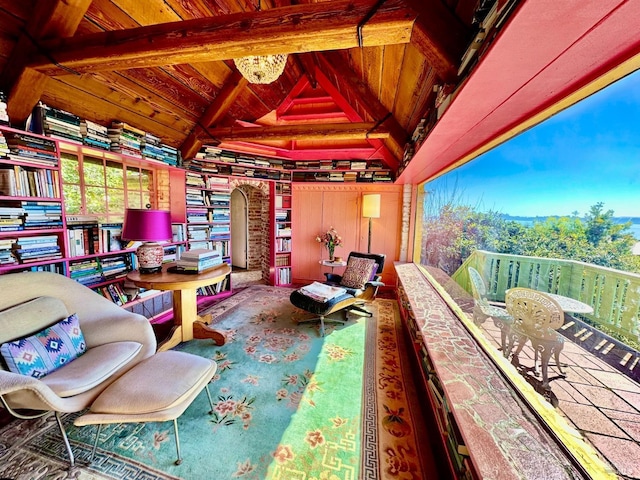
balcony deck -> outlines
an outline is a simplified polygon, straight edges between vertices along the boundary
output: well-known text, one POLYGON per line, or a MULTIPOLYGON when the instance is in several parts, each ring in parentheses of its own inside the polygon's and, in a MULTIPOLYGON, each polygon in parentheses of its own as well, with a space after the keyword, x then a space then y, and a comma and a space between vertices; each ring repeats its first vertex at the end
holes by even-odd
MULTIPOLYGON (((638 353, 594 329, 586 328, 576 319, 566 313, 564 326, 559 329, 566 339, 560 358, 566 376, 562 376, 554 362, 550 362, 551 391, 545 392, 541 387, 541 377, 533 374, 533 350, 528 342, 520 356, 520 372, 531 385, 550 402, 569 424, 579 431, 582 435, 614 469, 622 479, 640 479, 640 386, 638 379, 638 353)), ((578 262, 511 256, 476 251, 452 277, 465 288, 467 266, 472 266, 484 272, 484 277, 491 279, 492 300, 504 300, 504 290, 517 286, 527 286, 538 289, 542 286, 551 285, 558 291, 572 295, 595 306, 597 312, 590 319, 596 319, 606 325, 611 325, 630 334, 637 331, 638 291, 638 276, 578 262), (518 271, 536 270, 539 274, 535 278, 541 282, 537 285, 516 285, 518 271), (613 285, 615 290, 607 290, 606 285, 613 285), (603 308, 603 302, 607 302, 607 308, 603 308), (626 293, 620 296, 621 288, 626 293)), ((497 351, 500 347, 500 331, 489 318, 478 326, 497 351)), ((466 314, 473 318, 468 302, 458 300, 466 294, 460 287, 453 295, 466 314)), ((459 285, 449 280, 449 286, 444 285, 449 293, 459 285)), ((445 285, 448 279, 438 278, 445 285)), ((521 279, 535 277, 519 275, 521 279)))

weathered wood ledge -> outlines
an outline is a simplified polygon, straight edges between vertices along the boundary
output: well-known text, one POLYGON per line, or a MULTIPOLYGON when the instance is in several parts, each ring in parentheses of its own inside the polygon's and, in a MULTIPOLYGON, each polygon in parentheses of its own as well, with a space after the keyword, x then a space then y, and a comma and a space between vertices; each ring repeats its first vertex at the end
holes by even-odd
MULTIPOLYGON (((430 279, 414 264, 396 262, 395 269, 398 277, 397 292, 404 325, 413 339, 413 359, 422 371, 423 385, 418 387, 428 398, 440 429, 443 443, 447 441, 448 432, 458 432, 459 471, 469 467, 474 473, 472 478, 497 479, 567 479, 590 478, 594 472, 587 473, 584 469, 585 458, 580 464, 560 445, 535 412, 521 397, 456 314, 444 299, 436 280, 430 279)), ((566 430, 561 437, 571 436, 577 442, 581 442, 578 432, 566 430)), ((543 400, 541 409, 549 408, 548 415, 551 419, 556 415, 551 405, 545 406, 543 400)))

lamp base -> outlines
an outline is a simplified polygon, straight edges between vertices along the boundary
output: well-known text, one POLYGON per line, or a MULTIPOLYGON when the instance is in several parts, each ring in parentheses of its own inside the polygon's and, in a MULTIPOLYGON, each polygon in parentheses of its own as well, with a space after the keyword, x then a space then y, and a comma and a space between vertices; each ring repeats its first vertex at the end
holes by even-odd
POLYGON ((164 254, 164 247, 158 243, 146 242, 140 245, 136 251, 139 265, 139 271, 144 274, 155 273, 162 271, 162 266, 164 254))

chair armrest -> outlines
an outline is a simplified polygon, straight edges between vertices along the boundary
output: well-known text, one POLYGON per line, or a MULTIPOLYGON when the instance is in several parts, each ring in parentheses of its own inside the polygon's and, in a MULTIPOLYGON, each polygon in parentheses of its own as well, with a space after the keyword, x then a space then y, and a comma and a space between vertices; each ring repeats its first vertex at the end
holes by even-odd
MULTIPOLYGON (((41 402, 48 406, 52 410, 63 411, 64 403, 59 396, 54 393, 51 389, 39 380, 33 377, 14 373, 0 369, 0 396, 24 395, 26 391, 34 392, 41 402)), ((10 404, 13 403, 7 398, 10 404)))
POLYGON ((377 288, 385 286, 385 283, 384 283, 380 281, 372 280, 374 281, 369 281, 365 283, 365 289, 367 286, 371 286, 377 288))

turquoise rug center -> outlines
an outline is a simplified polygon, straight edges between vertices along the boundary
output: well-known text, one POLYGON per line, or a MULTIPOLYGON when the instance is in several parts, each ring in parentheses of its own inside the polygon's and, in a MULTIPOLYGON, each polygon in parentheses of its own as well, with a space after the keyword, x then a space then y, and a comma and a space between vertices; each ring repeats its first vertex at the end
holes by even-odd
MULTIPOLYGON (((89 468, 106 474, 112 456, 122 457, 162 472, 163 477, 233 479, 358 479, 360 466, 362 399, 366 318, 355 318, 337 329, 327 324, 327 336, 320 338, 316 324, 297 324, 297 320, 310 315, 293 307, 288 300, 290 290, 254 287, 241 293, 235 304, 214 321, 215 328, 225 333, 228 343, 217 347, 209 340, 193 340, 175 348, 215 360, 219 369, 209 386, 214 405, 213 414, 209 415, 210 406, 204 390, 178 420, 183 463, 175 467, 176 451, 172 423, 121 424, 104 426, 99 439, 97 457, 89 468)), ((70 439, 88 446, 93 443, 96 428, 68 426, 70 439)))

